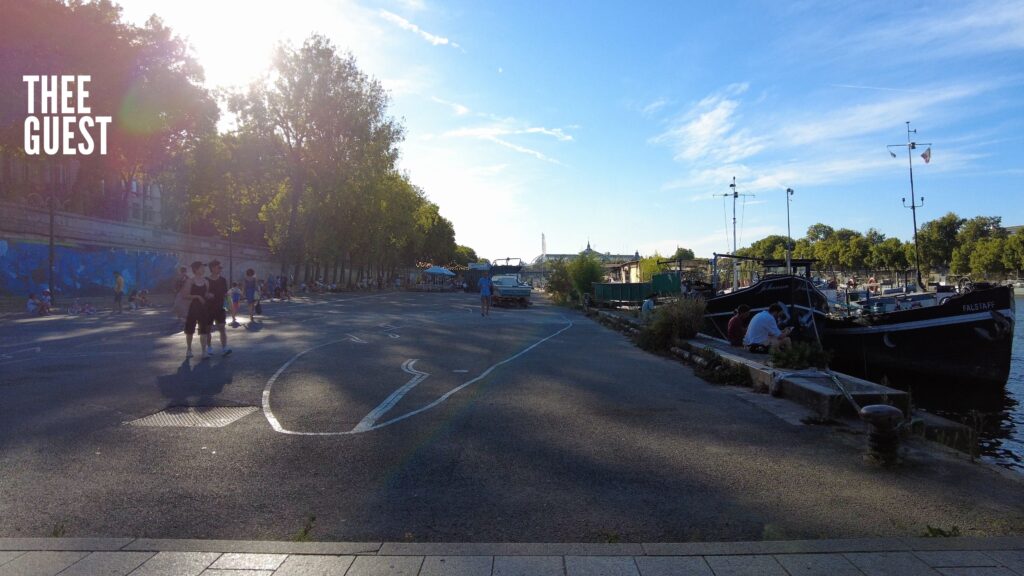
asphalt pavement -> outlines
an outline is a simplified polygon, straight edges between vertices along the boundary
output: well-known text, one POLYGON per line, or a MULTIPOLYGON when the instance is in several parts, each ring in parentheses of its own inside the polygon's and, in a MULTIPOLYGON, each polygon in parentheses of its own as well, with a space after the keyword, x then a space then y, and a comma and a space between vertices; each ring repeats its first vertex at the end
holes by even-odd
POLYGON ((898 469, 880 468, 864 461, 864 435, 837 427, 799 424, 769 411, 747 391, 707 384, 679 363, 643 352, 622 336, 573 311, 539 301, 530 309, 496 309, 482 318, 473 294, 389 293, 347 294, 265 303, 266 316, 253 326, 228 329, 232 355, 186 359, 183 334, 164 309, 95 317, 0 318, 0 537, 68 536, 285 540, 302 536, 327 541, 470 542, 667 542, 919 536, 933 528, 981 537, 1024 532, 1024 485, 1019 478, 912 441, 898 469))

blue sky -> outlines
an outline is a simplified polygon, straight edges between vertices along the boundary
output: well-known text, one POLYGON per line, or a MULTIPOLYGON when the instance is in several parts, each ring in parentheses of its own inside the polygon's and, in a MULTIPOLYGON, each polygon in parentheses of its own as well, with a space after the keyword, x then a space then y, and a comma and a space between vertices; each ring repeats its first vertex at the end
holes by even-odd
POLYGON ((771 233, 786 234, 785 187, 795 189, 790 215, 795 238, 816 222, 863 231, 870 227, 905 240, 912 236, 911 214, 900 203, 910 192, 905 148, 892 160, 885 145, 906 143, 906 120, 917 130, 916 141, 933 143, 931 164, 914 155, 915 191, 926 198, 919 223, 946 214, 1001 216, 1005 226, 1024 222, 1024 2, 991 0, 983 2, 534 2, 314 0, 287 3, 125 0, 125 17, 140 23, 155 12, 190 42, 213 87, 245 84, 265 70, 275 41, 299 42, 314 31, 328 36, 392 93, 391 112, 408 127, 400 165, 454 223, 458 242, 489 258, 537 256, 545 233, 549 253, 580 251, 589 240, 595 249, 616 253, 669 253, 681 245, 705 255, 730 249, 731 202, 714 196, 728 193, 733 176, 741 193, 754 194, 739 205, 740 247, 771 233))

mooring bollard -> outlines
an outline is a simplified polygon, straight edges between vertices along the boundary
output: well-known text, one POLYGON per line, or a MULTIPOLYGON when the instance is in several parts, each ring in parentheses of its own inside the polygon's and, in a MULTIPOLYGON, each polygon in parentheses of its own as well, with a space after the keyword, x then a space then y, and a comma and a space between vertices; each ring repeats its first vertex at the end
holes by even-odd
POLYGON ((886 405, 870 405, 863 407, 860 411, 861 418, 871 426, 869 437, 869 446, 871 454, 885 464, 890 465, 896 462, 898 454, 899 439, 898 428, 904 417, 902 411, 894 406, 886 405))

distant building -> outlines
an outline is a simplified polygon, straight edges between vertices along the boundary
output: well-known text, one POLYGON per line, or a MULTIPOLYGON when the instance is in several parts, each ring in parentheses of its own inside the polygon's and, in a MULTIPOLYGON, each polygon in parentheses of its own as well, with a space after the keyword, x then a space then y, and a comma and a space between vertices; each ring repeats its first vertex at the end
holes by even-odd
POLYGON ((1015 226, 1011 226, 1005 227, 1008 233, 1012 235, 1013 234, 1019 233, 1024 230, 1024 225, 1017 225, 1015 226))
POLYGON ((568 262, 573 260, 583 254, 589 255, 597 259, 603 264, 627 262, 640 259, 638 251, 633 255, 628 255, 605 253, 601 253, 592 249, 589 240, 586 247, 581 253, 563 254, 543 254, 535 258, 531 263, 532 266, 539 266, 547 262, 558 260, 562 260, 568 262))

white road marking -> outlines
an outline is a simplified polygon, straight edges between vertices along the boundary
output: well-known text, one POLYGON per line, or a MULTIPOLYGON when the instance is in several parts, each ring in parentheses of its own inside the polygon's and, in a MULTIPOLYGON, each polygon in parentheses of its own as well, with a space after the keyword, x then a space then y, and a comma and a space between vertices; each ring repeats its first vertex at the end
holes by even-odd
MULTIPOLYGON (((554 333, 538 341, 510 357, 491 366, 478 376, 454 388, 433 402, 416 410, 360 431, 365 432, 378 429, 401 421, 412 416, 423 412, 439 405, 458 392, 488 376, 493 370, 520 357, 541 344, 563 333, 574 325, 572 321, 562 316, 568 324, 554 333)), ((310 348, 295 355, 277 370, 268 381, 262 394, 262 406, 264 414, 273 430, 284 434, 306 436, 338 436, 354 434, 356 430, 340 432, 304 432, 284 429, 273 413, 270 404, 270 397, 273 385, 279 376, 299 358, 310 352, 326 346, 346 341, 349 339, 342 339, 329 342, 310 348)))
POLYGON ((368 342, 354 335, 350 334, 346 334, 348 340, 352 342, 361 344, 365 344, 368 342))
POLYGON ((414 364, 418 361, 415 359, 405 360, 402 366, 402 370, 413 375, 413 378, 400 388, 396 390, 377 407, 363 418, 350 432, 355 433, 364 432, 372 429, 377 420, 387 412, 406 394, 418 384, 427 378, 429 374, 425 372, 421 372, 415 369, 414 364))
POLYGON ((470 370, 462 369, 454 369, 453 372, 456 373, 468 373, 469 371, 470 370))
POLYGON ((400 335, 392 333, 389 333, 387 334, 389 338, 396 339, 400 338, 400 335))
POLYGON ((263 392, 262 399, 262 408, 265 416, 272 427, 277 432, 291 434, 302 434, 283 429, 271 410, 270 403, 270 395, 273 384, 281 374, 297 360, 306 354, 320 348, 345 341, 348 339, 342 339, 328 342, 308 349, 297 354, 290 359, 275 372, 268 381, 263 392))
POLYGON ((435 407, 445 401, 451 396, 472 384, 483 379, 498 367, 512 361, 525 354, 534 348, 547 341, 561 334, 573 326, 573 322, 568 320, 568 325, 554 333, 542 339, 512 356, 491 366, 478 376, 452 389, 433 402, 418 409, 375 426, 371 429, 378 429, 393 424, 420 413, 435 407))

